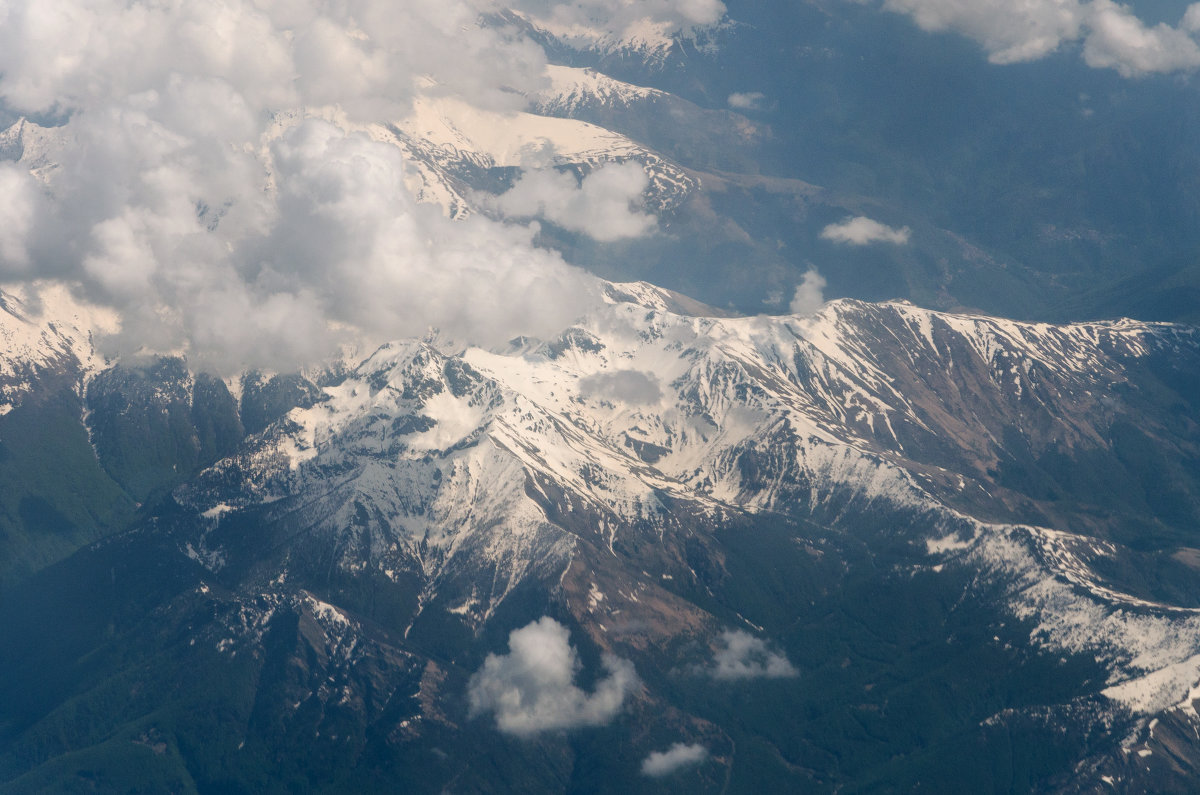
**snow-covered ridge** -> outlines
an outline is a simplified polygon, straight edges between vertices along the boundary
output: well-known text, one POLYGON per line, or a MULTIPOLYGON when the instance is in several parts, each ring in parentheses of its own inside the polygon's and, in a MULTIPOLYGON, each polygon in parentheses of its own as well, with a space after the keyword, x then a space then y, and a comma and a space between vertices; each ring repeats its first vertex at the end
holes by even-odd
POLYGON ((71 133, 68 126, 44 127, 22 118, 0 133, 0 160, 15 161, 24 164, 33 175, 43 182, 49 182, 58 165, 59 153, 71 144, 71 133))
POLYGON ((546 68, 551 85, 531 97, 537 112, 546 115, 572 116, 582 108, 594 106, 619 109, 633 107, 658 98, 665 98, 671 95, 657 89, 639 86, 617 80, 592 69, 551 65, 546 68))
MULTIPOLYGON (((453 355, 413 340, 383 346, 311 408, 297 409, 255 440, 241 457, 214 466, 211 494, 201 486, 186 497, 201 512, 219 505, 249 506, 322 490, 329 495, 329 532, 342 532, 359 504, 391 519, 386 532, 381 524, 367 556, 410 555, 433 577, 486 547, 491 566, 504 559, 509 587, 479 598, 481 616, 535 563, 529 549, 570 544, 543 509, 556 501, 593 522, 594 532, 610 547, 627 532, 668 533, 671 520, 662 497, 700 517, 769 510, 836 523, 843 512, 875 504, 918 513, 931 529, 974 521, 948 507, 944 499, 983 479, 980 468, 994 461, 997 426, 1038 410, 1055 418, 1058 438, 1095 439, 1083 393, 1103 393, 1128 362, 1174 345, 1196 345, 1193 329, 1125 321, 1057 327, 927 311, 905 303, 835 302, 813 317, 723 317, 685 313, 682 297, 648 284, 611 284, 606 306, 552 340, 522 340, 505 350, 470 348, 453 355), (942 456, 914 448, 924 439, 952 438, 964 446, 942 456), (985 408, 963 413, 954 401, 969 388, 985 408), (240 477, 244 485, 240 495, 223 490, 240 477)), ((1174 609, 1126 596, 1104 584, 1072 550, 1075 534, 1033 529, 1018 537, 1006 532, 988 536, 1025 545, 1029 576, 1050 577, 1089 605, 1116 605, 1171 614, 1174 609)))
MULTIPOLYGON (((1030 439, 1100 444, 1099 421, 1130 368, 1156 356, 1194 355, 1200 342, 1193 327, 1125 321, 1054 326, 923 310, 906 303, 833 302, 814 316, 727 317, 652 284, 609 284, 606 303, 551 340, 515 340, 508 348, 447 351, 414 339, 385 345, 357 365, 315 405, 294 410, 176 494, 209 533, 239 511, 294 512, 293 522, 337 548, 339 565, 355 570, 371 565, 388 577, 416 569, 427 584, 426 600, 482 567, 491 573, 488 588, 476 582, 456 596, 465 622, 482 622, 527 577, 557 577, 571 562, 579 532, 614 552, 623 541, 664 539, 678 520, 717 522, 729 513, 774 511, 837 526, 842 516, 880 505, 897 514, 917 515, 930 538, 930 567, 966 566, 1010 584, 1010 611, 1036 627, 1031 642, 1066 652, 1094 654, 1112 671, 1104 693, 1138 713, 1150 714, 1182 702, 1200 674, 1200 620, 1194 611, 1125 594, 1094 573, 1087 560, 1118 553, 1111 543, 1056 529, 980 522, 949 506, 963 489, 995 486, 981 472, 996 459, 1000 428, 1012 424, 1030 439), (974 527, 973 536, 942 536, 948 528, 974 527)), ((7 362, 46 363, 69 357, 88 367, 101 367, 86 333, 116 319, 78 304, 64 288, 46 288, 40 304, 31 297, 5 292, 0 327, 7 362)), ((202 560, 221 560, 219 532, 197 540, 202 560)))
POLYGON ((423 454, 485 437, 540 475, 614 509, 626 519, 641 517, 653 491, 664 491, 705 504, 726 504, 745 509, 794 510, 800 493, 818 499, 817 484, 848 482, 903 503, 921 503, 929 487, 911 476, 916 464, 940 464, 905 446, 924 437, 953 437, 967 448, 940 463, 947 481, 980 476, 978 471, 950 471, 949 464, 991 464, 995 455, 996 424, 1037 410, 1057 417, 1056 438, 1095 439, 1085 408, 1124 375, 1121 362, 1171 344, 1196 344, 1192 329, 1126 321, 1058 327, 932 312, 901 303, 834 302, 814 317, 722 317, 681 314, 681 297, 646 284, 611 285, 608 306, 552 341, 526 341, 507 351, 471 348, 449 357, 422 343, 399 342, 374 353, 314 408, 295 410, 275 444, 291 472, 328 450, 344 450, 346 433, 363 433, 363 424, 410 413, 429 425, 405 438, 403 450, 423 454), (774 459, 770 481, 749 486, 745 474, 745 455, 768 450, 774 459), (967 387, 987 390, 988 415, 960 413, 955 401, 967 387), (469 373, 470 396, 458 395, 447 380, 451 370, 469 373), (435 392, 418 400, 412 396, 413 382, 431 385, 435 392), (588 463, 599 465, 606 478, 580 475, 588 463), (1066 398, 1085 405, 1083 416, 1075 416, 1066 398))
POLYGON ((592 169, 607 163, 635 161, 643 165, 651 179, 650 193, 654 203, 663 207, 676 204, 697 187, 694 179, 678 166, 625 136, 583 121, 518 111, 504 112, 479 109, 455 98, 418 98, 410 116, 388 127, 410 152, 412 159, 444 174, 449 172, 451 182, 457 178, 456 171, 464 165, 484 169, 498 167, 541 168, 572 165, 592 169))
POLYGON ((0 287, 0 411, 7 413, 23 394, 33 388, 32 381, 43 371, 60 369, 85 379, 106 365, 106 361, 97 351, 94 343, 97 336, 118 331, 119 320, 113 311, 87 304, 77 299, 65 285, 51 282, 38 282, 31 284, 0 287))
POLYGON ((675 26, 665 21, 656 21, 650 18, 631 20, 618 31, 610 30, 605 26, 574 18, 564 19, 543 14, 525 13, 510 10, 503 16, 521 21, 531 29, 538 38, 548 38, 568 47, 580 50, 590 50, 609 55, 631 55, 653 63, 665 59, 675 42, 676 33, 675 26))

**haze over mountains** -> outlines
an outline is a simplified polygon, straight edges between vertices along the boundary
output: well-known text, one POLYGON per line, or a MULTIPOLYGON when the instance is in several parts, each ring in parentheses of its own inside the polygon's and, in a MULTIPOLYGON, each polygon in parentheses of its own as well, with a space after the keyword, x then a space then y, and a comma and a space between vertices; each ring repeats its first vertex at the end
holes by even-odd
POLYGON ((1200 359, 1194 82, 1200 14, 1189 5, 1105 3, 775 3, 360 3, 10 6, 0 22, 0 190, 0 600, 0 791, 865 791, 1189 791, 1197 780, 1200 668, 1200 359))

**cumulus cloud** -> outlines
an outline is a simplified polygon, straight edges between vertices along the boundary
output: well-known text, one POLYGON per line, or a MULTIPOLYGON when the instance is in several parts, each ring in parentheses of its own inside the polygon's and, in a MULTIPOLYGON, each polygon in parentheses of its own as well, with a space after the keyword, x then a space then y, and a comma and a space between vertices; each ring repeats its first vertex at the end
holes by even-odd
POLYGON ((818 311, 824 304, 824 289, 827 281, 815 270, 810 270, 803 275, 801 283, 797 287, 789 305, 790 313, 798 315, 811 315, 818 311))
POLYGON ((643 762, 641 769, 643 775, 654 778, 664 777, 679 770, 702 762, 708 755, 708 750, 701 744, 687 744, 676 742, 666 751, 650 753, 643 762))
POLYGON ((579 388, 581 395, 586 398, 597 398, 611 400, 631 405, 647 405, 659 403, 663 395, 657 376, 652 373, 634 370, 617 370, 617 371, 597 373, 580 379, 579 388))
POLYGON ((876 243, 887 243, 903 245, 909 241, 910 230, 907 226, 897 229, 863 216, 856 216, 843 222, 826 226, 820 234, 821 238, 838 243, 861 246, 876 243))
POLYGON ((650 182, 644 169, 634 161, 616 164, 605 164, 590 173, 579 183, 570 172, 561 172, 551 168, 526 170, 509 190, 490 201, 490 205, 504 215, 516 217, 540 217, 571 231, 583 233, 601 242, 607 242, 645 235, 656 227, 655 217, 640 210, 644 193, 650 182))
POLYGON ((509 634, 509 654, 488 656, 482 668, 471 677, 468 690, 471 716, 493 712, 498 729, 506 733, 528 735, 544 731, 604 725, 618 715, 626 697, 639 685, 632 663, 607 654, 602 660, 607 676, 597 682, 592 693, 586 693, 573 682, 581 667, 576 651, 570 644, 568 629, 551 618, 545 617, 509 634))
POLYGON ((1193 33, 1200 32, 1200 2, 1190 4, 1186 10, 1180 24, 1181 29, 1193 33))
POLYGON ((1196 6, 1189 7, 1180 30, 1162 23, 1150 27, 1146 26, 1127 8, 1107 0, 1095 0, 1091 5, 1090 32, 1085 41, 1083 54, 1087 65, 1100 68, 1111 67, 1127 77, 1141 74, 1192 69, 1200 65, 1200 45, 1184 29, 1195 32, 1196 6))
MULTIPOLYGON (((455 339, 486 344, 521 334, 544 336, 560 331, 592 301, 594 280, 533 244, 534 229, 477 218, 453 223, 414 201, 406 180, 412 175, 398 149, 352 130, 407 113, 418 92, 450 93, 487 108, 513 108, 545 81, 545 56, 539 47, 507 30, 481 25, 478 16, 493 7, 485 0, 412 0, 399 5, 378 0, 223 1, 214 5, 167 0, 64 0, 50 4, 13 0, 0 9, 0 100, 17 113, 62 115, 70 121, 45 135, 57 139, 56 168, 43 170, 44 185, 13 163, 0 163, 0 279, 58 279, 122 313, 122 332, 108 342, 110 352, 180 351, 198 364, 225 371, 249 367, 287 368, 311 362, 348 340, 369 344, 438 327, 455 339), (335 127, 315 117, 341 119, 335 127)), ((574 190, 565 218, 598 234, 607 220, 614 236, 642 232, 653 223, 628 205, 643 176, 620 169, 599 171, 574 190)))
POLYGON ((754 92, 740 93, 736 92, 729 95, 727 99, 729 106, 736 109, 751 110, 760 108, 762 102, 765 98, 764 94, 760 92, 754 92))
POLYGON ((922 29, 933 31, 953 31, 972 38, 983 46, 992 62, 1003 64, 1036 60, 1057 50, 1065 43, 1082 40, 1084 61, 1092 67, 1115 69, 1126 77, 1193 69, 1200 65, 1200 48, 1189 34, 1197 32, 1200 13, 1196 4, 1189 6, 1177 28, 1161 23, 1148 28, 1129 7, 1107 0, 1028 0, 1016 4, 1002 0, 885 0, 884 8, 911 16, 922 29))
POLYGON ((742 630, 723 632, 719 641, 721 646, 714 655, 713 663, 709 671, 717 679, 785 678, 797 676, 798 672, 782 653, 771 650, 764 641, 742 630))
POLYGON ((885 0, 885 8, 910 15, 922 29, 932 31, 952 30, 978 41, 989 52, 989 59, 996 63, 1011 63, 1036 59, 1053 52, 1063 41, 1075 39, 1079 35, 1085 14, 1085 7, 1076 0, 1031 0, 1015 4, 1007 0, 885 0))
POLYGON ((475 24, 483 4, 464 0, 413 0, 400 4, 369 0, 295 0, 285 3, 228 0, 214 4, 109 0, 64 0, 52 4, 18 0, 6 4, 6 23, 0 27, 0 91, 13 107, 33 112, 78 110, 161 87, 177 76, 202 76, 227 83, 254 109, 337 103, 350 112, 361 111, 371 120, 405 108, 418 80, 433 73, 442 87, 480 103, 495 99, 512 106, 511 90, 541 79, 545 57, 533 44, 475 24))

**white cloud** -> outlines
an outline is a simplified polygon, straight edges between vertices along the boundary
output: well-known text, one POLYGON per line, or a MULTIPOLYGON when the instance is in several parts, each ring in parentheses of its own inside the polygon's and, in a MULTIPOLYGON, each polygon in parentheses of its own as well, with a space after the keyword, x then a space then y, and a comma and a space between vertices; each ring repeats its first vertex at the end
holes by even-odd
POLYGON ((662 399, 663 393, 657 376, 652 373, 634 370, 618 370, 614 371, 597 373, 580 379, 579 384, 580 393, 585 397, 596 397, 612 400, 631 405, 646 405, 658 403, 662 399))
POLYGON ((798 672, 782 653, 771 650, 764 641, 742 630, 735 630, 722 633, 720 640, 722 647, 716 651, 710 672, 716 679, 785 678, 797 676, 798 672))
POLYGON ((972 38, 983 46, 992 62, 1002 64, 1036 60, 1054 52, 1066 43, 1082 40, 1085 63, 1096 68, 1113 68, 1126 77, 1193 69, 1200 66, 1200 49, 1189 34, 1200 30, 1200 11, 1195 3, 1187 9, 1177 28, 1162 23, 1148 28, 1129 7, 1107 0, 1024 0, 1017 4, 1005 0, 885 0, 884 8, 907 14, 923 29, 933 31, 953 31, 972 38))
POLYGON ((1015 3, 1010 0, 885 0, 885 8, 910 15, 922 29, 932 31, 952 30, 978 41, 988 51, 990 60, 997 63, 1010 63, 1040 58, 1054 51, 1063 41, 1075 39, 1079 34, 1085 9, 1077 0, 1025 0, 1015 3))
MULTIPOLYGON (((1200 65, 1200 48, 1187 32, 1161 23, 1148 28, 1127 8, 1107 0, 1095 0, 1092 4, 1090 31, 1084 46, 1084 58, 1088 65, 1099 68, 1112 67, 1126 77, 1142 74, 1192 69, 1200 65)), ((1196 17, 1193 5, 1184 16, 1184 26, 1190 28, 1196 17)))
POLYGON ((876 243, 887 243, 903 245, 909 241, 910 230, 907 226, 897 229, 863 216, 857 216, 840 223, 827 225, 820 234, 821 238, 838 243, 861 246, 876 243))
POLYGON ((818 311, 825 303, 823 291, 827 281, 815 270, 809 270, 804 275, 801 282, 797 287, 790 303, 789 310, 792 314, 801 315, 811 315, 818 311))
POLYGON ((666 752, 651 752, 643 762, 641 769, 642 774, 654 778, 663 777, 682 769, 702 762, 708 755, 708 751, 702 744, 687 744, 676 742, 666 752))
POLYGON ((729 95, 727 101, 730 107, 737 109, 758 109, 765 98, 764 94, 760 92, 752 92, 740 93, 736 92, 729 95))
POLYGON ((516 217, 540 217, 571 231, 583 233, 601 242, 607 242, 646 235, 657 227, 654 216, 640 211, 644 192, 649 184, 649 178, 640 163, 629 161, 618 164, 605 164, 590 173, 579 183, 571 173, 548 168, 525 171, 509 190, 490 201, 491 206, 503 214, 516 217))
MULTIPOLYGON (((122 313, 122 332, 106 342, 109 352, 183 351, 197 364, 231 372, 249 366, 282 369, 304 364, 332 352, 347 338, 366 344, 424 332, 431 324, 457 340, 487 344, 521 334, 544 336, 560 331, 592 301, 594 280, 533 244, 533 229, 476 217, 458 224, 415 202, 406 183, 407 165, 396 148, 318 121, 304 121, 306 114, 380 122, 407 112, 417 91, 450 93, 482 107, 513 108, 545 81, 545 54, 532 42, 476 23, 487 0, 295 0, 285 3, 231 0, 210 4, 139 0, 13 0, 0 7, 0 99, 18 113, 63 113, 70 123, 53 133, 64 141, 44 186, 13 165, 0 163, 0 275, 7 279, 59 278, 122 313), (300 119, 282 138, 273 119, 283 110, 300 119), (336 105, 335 113, 304 110, 336 105)), ((603 236, 642 233, 654 223, 628 204, 645 175, 604 168, 573 192, 564 220, 603 236)))
POLYGON ((1200 32, 1200 1, 1190 5, 1186 10, 1180 24, 1180 28, 1191 33, 1195 33, 1200 32))
POLYGON ((498 729, 507 733, 527 735, 543 731, 605 725, 619 713, 626 697, 639 685, 632 663, 610 655, 604 655, 603 663, 608 675, 597 682, 591 694, 586 693, 573 682, 581 666, 574 648, 570 645, 568 629, 551 618, 545 617, 509 634, 509 654, 488 656, 482 668, 471 677, 468 692, 471 716, 493 712, 498 729))

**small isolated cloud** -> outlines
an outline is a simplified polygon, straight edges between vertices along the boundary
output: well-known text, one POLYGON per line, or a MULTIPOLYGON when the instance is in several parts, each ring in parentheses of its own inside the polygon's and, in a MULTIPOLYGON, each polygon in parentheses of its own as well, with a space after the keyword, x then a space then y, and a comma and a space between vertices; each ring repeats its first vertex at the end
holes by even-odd
POLYGON ((825 302, 823 291, 827 281, 815 270, 809 270, 804 275, 791 300, 789 308, 791 313, 797 315, 811 315, 818 311, 825 302))
POLYGON ((581 666, 576 651, 570 644, 568 630, 552 618, 545 617, 509 634, 509 654, 489 654, 482 668, 471 677, 468 690, 471 717, 494 712, 497 728, 504 732, 524 736, 544 731, 604 725, 618 714, 626 697, 639 683, 631 662, 606 654, 602 662, 608 675, 597 682, 593 692, 589 695, 573 682, 581 666))
POLYGON ((1006 64, 1036 60, 1056 51, 1065 43, 1082 40, 1084 61, 1094 68, 1114 68, 1125 77, 1193 69, 1200 65, 1200 48, 1188 33, 1197 33, 1200 11, 1195 3, 1188 7, 1177 28, 1162 23, 1148 28, 1129 7, 1107 0, 1025 0, 1018 4, 1003 0, 885 0, 884 8, 911 16, 918 26, 927 31, 953 31, 971 38, 982 45, 993 63, 1006 64))
POLYGON ((827 225, 820 234, 821 238, 838 243, 861 246, 876 243, 889 243, 899 245, 907 244, 910 236, 910 230, 907 226, 897 229, 863 216, 857 216, 840 223, 827 225))
POLYGON ((490 202, 492 206, 505 215, 515 217, 539 217, 572 231, 585 234, 598 241, 608 242, 645 235, 657 228, 655 216, 642 211, 643 195, 649 184, 649 178, 640 164, 630 161, 618 164, 608 164, 596 169, 578 183, 572 174, 551 169, 527 170, 510 189, 490 202))
POLYGON ((612 372, 603 372, 581 378, 579 382, 580 394, 586 398, 597 398, 613 400, 632 405, 646 405, 658 403, 663 395, 657 376, 652 373, 634 370, 619 370, 612 372))
POLYGON ((699 744, 686 744, 676 742, 667 751, 650 753, 643 762, 641 769, 643 775, 654 778, 664 777, 683 768, 695 765, 707 758, 708 752, 704 746, 699 744))
POLYGON ((710 673, 717 679, 786 678, 798 676, 798 671, 782 653, 770 650, 764 641, 742 630, 723 632, 719 640, 723 647, 716 651, 710 673))
POLYGON ((727 101, 730 107, 743 110, 752 110, 759 109, 763 100, 765 99, 765 95, 760 92, 756 92, 738 93, 736 92, 729 95, 727 101))

